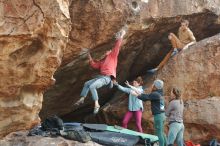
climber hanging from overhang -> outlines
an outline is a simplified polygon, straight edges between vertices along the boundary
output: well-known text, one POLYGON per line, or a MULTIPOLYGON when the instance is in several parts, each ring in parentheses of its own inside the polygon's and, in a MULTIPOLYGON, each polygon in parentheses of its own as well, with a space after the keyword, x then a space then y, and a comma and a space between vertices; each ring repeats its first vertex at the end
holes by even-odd
POLYGON ((75 103, 75 105, 79 105, 83 103, 89 91, 90 91, 92 95, 92 99, 95 101, 94 112, 92 113, 96 114, 98 113, 100 106, 98 100, 99 99, 98 96, 97 89, 102 87, 106 85, 112 85, 113 87, 112 80, 116 80, 116 70, 117 66, 118 56, 121 46, 124 35, 125 35, 127 30, 127 26, 124 26, 116 35, 116 39, 117 39, 116 43, 113 49, 106 52, 104 58, 98 61, 94 61, 91 56, 92 55, 88 54, 90 64, 92 68, 100 70, 100 75, 97 77, 93 79, 88 81, 85 83, 80 96, 82 97, 75 103))
POLYGON ((175 55, 181 51, 186 49, 190 46, 194 44, 195 44, 196 40, 193 34, 193 33, 188 26, 189 26, 189 21, 187 20, 182 20, 181 22, 181 26, 179 27, 178 34, 178 38, 175 34, 171 33, 169 34, 168 38, 170 41, 172 45, 172 48, 162 61, 156 68, 147 71, 150 73, 154 73, 159 70, 168 62, 169 58, 175 55))

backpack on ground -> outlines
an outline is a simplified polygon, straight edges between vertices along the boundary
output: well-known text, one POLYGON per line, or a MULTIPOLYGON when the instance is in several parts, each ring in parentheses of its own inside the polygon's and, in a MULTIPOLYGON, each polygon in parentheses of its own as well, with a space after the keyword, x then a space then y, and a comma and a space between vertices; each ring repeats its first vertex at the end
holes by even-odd
POLYGON ((48 132, 42 130, 41 126, 37 126, 33 128, 29 131, 27 136, 41 136, 46 137, 50 136, 48 132))
POLYGON ((42 126, 42 130, 47 131, 55 131, 59 132, 59 130, 63 130, 63 123, 62 118, 61 120, 58 116, 54 115, 54 116, 49 117, 44 120, 41 125, 42 126))

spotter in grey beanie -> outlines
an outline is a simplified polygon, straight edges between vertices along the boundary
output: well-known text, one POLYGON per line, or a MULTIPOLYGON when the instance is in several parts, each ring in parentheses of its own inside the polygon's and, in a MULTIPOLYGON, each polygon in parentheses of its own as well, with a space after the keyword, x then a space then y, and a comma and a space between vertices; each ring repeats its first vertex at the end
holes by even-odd
POLYGON ((162 80, 156 79, 158 80, 155 80, 153 84, 154 84, 154 86, 158 89, 162 89, 164 85, 164 82, 162 80))

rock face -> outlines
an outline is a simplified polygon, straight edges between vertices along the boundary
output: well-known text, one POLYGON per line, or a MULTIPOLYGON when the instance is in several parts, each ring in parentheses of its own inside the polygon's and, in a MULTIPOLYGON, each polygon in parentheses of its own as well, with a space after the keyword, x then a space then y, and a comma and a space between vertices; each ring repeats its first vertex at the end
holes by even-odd
POLYGON ((0 140, 0 146, 102 146, 98 144, 91 141, 90 141, 86 143, 81 143, 76 141, 70 140, 65 139, 61 137, 52 138, 48 137, 32 136, 27 136, 27 132, 23 131, 19 131, 21 132, 15 132, 8 135, 2 140, 0 140))
MULTIPOLYGON (((158 1, 150 0, 146 1, 140 0, 119 0, 97 0, 93 1, 89 0, 85 0, 81 1, 73 1, 70 5, 70 13, 72 24, 72 28, 70 34, 70 40, 64 54, 62 67, 57 70, 55 77, 57 81, 55 85, 44 94, 43 108, 40 115, 44 118, 49 115, 54 114, 64 115, 75 120, 79 119, 91 112, 93 104, 90 99, 78 110, 74 107, 74 103, 79 99, 80 91, 82 89, 84 82, 98 74, 89 67, 86 55, 89 50, 95 59, 99 59, 105 51, 112 48, 114 41, 112 37, 123 25, 127 24, 129 28, 129 31, 123 43, 122 51, 120 53, 117 71, 117 74, 119 82, 125 81, 127 79, 131 79, 144 72, 148 69, 153 67, 160 62, 171 47, 167 37, 170 32, 175 32, 176 34, 181 18, 189 19, 190 23, 190 27, 194 33, 198 41, 207 37, 217 34, 220 28, 219 19, 219 14, 220 10, 218 6, 220 5, 220 1, 188 0, 184 1, 180 0, 156 0, 158 1), (91 48, 89 49, 82 49, 84 48, 91 48)), ((104 104, 110 100, 113 92, 105 88, 100 92, 99 92, 101 104, 104 104)))
MULTIPOLYGON (((176 33, 181 19, 188 19, 190 22, 190 27, 194 33, 198 41, 217 34, 220 29, 220 0, 165 0, 64 0, 51 0, 47 1, 43 0, 8 0, 6 1, 0 1, 0 53, 1 57, 0 62, 0 72, 1 76, 0 83, 0 137, 1 137, 13 131, 23 129, 28 129, 40 121, 38 114, 40 110, 42 119, 51 114, 57 114, 71 120, 81 120, 89 114, 93 103, 89 99, 82 107, 74 107, 73 105, 79 98, 80 91, 85 81, 90 79, 98 74, 89 68, 86 56, 87 52, 91 52, 92 56, 96 59, 100 59, 103 54, 106 50, 111 49, 114 43, 113 35, 123 26, 127 24, 129 28, 129 32, 123 42, 123 46, 120 53, 117 74, 118 81, 122 82, 128 79, 132 79, 138 75, 143 74, 148 69, 154 67, 160 62, 171 47, 167 38, 167 36, 171 31, 176 33), (56 84, 44 94, 44 100, 42 108, 43 93, 55 82, 53 78, 54 72, 55 74, 56 84)), ((208 118, 199 119, 208 113, 201 115, 200 110, 210 108, 210 105, 216 106, 214 102, 219 96, 219 51, 219 35, 201 42, 187 50, 175 58, 175 63, 170 62, 157 76, 164 79, 168 85, 177 84, 184 92, 183 96, 186 101, 194 110, 190 109, 189 112, 195 113, 195 118, 189 119, 189 124, 185 118, 187 128, 193 130, 185 132, 193 139, 199 139, 203 136, 207 139, 214 133, 218 133, 215 129, 211 132, 210 128, 205 134, 206 127, 213 126, 218 130, 219 124, 217 120, 212 120, 208 122, 208 118), (196 109, 197 105, 197 101, 205 104, 196 109), (199 134, 197 138, 189 133, 199 134), (208 99, 214 96, 217 98, 208 99), (201 125, 207 122, 206 126, 201 125), (203 134, 199 135, 202 130, 203 134)), ((105 89, 100 92, 101 104, 103 105, 110 101, 97 118, 103 122, 110 123, 119 123, 126 109, 126 104, 125 100, 118 100, 120 95, 115 95, 115 98, 111 101, 114 90, 105 89)), ((146 132, 152 131, 152 118, 149 112, 144 115, 145 127, 149 127, 146 132)), ((146 104, 145 108, 148 112, 150 107, 146 104)), ((164 90, 168 91, 168 87, 164 90)))
POLYGON ((40 110, 42 106, 43 94, 45 90, 55 82, 53 75, 56 70, 61 64, 61 60, 68 38, 70 27, 68 1, 66 0, 52 0, 48 1, 38 0, 10 0, 6 1, 0 1, 0 49, 1 47, 0 56, 1 56, 0 63, 0 114, 0 137, 13 131, 29 128, 38 123, 40 120, 38 116, 40 110))
POLYGON ((220 111, 219 106, 220 100, 220 96, 216 97, 211 97, 203 99, 193 99, 186 102, 185 123, 186 128, 185 135, 185 139, 193 139, 194 141, 208 143, 212 138, 220 139, 220 120, 219 115, 220 111))
MULTIPOLYGON (((183 94, 182 95, 185 105, 184 117, 185 131, 185 138, 186 140, 190 139, 196 142, 203 143, 207 142, 213 138, 220 138, 220 118, 219 120, 220 110, 218 106, 220 99, 220 83, 219 79, 220 73, 220 34, 216 35, 216 36, 203 40, 169 60, 168 64, 164 66, 162 70, 150 80, 146 80, 147 88, 152 83, 153 79, 158 78, 164 80, 165 84, 165 94, 169 95, 171 86, 175 86, 181 89, 183 94)), ((122 124, 117 121, 122 121, 123 116, 127 109, 127 99, 121 98, 125 95, 116 94, 115 99, 110 104, 105 106, 100 114, 98 120, 113 124, 122 124)), ((145 107, 145 111, 143 115, 143 126, 146 132, 152 132, 153 126, 153 121, 150 110, 150 104, 146 102, 145 107)), ((134 129, 134 122, 130 126, 134 129)), ((89 120, 95 120, 90 118, 89 120)))
MULTIPOLYGON (((198 99, 206 98, 210 96, 216 96, 220 95, 220 88, 219 90, 220 82, 220 77, 219 79, 220 71, 220 43, 219 34, 215 36, 201 41, 187 50, 186 50, 175 58, 173 62, 172 61, 159 73, 157 77, 162 79, 169 85, 177 86, 182 89, 184 99, 189 99, 200 98, 198 99)), ((168 87, 166 86, 165 90, 168 92, 168 87)))

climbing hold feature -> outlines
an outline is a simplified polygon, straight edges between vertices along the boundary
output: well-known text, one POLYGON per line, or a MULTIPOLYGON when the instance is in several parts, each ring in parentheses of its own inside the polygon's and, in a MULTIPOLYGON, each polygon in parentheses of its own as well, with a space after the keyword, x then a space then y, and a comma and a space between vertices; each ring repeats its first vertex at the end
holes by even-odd
POLYGON ((139 4, 135 1, 132 1, 131 4, 131 8, 135 15, 136 15, 140 12, 140 8, 139 4))

